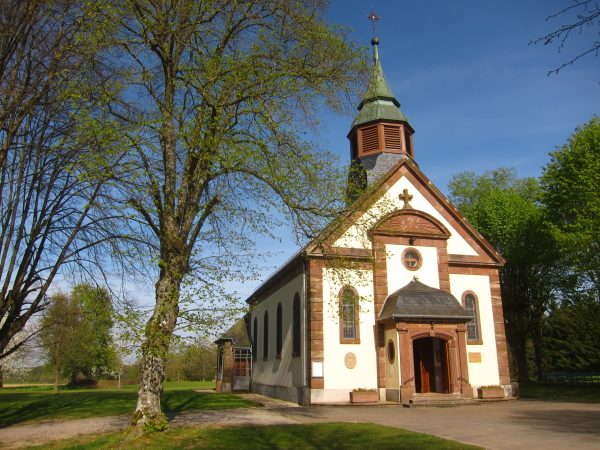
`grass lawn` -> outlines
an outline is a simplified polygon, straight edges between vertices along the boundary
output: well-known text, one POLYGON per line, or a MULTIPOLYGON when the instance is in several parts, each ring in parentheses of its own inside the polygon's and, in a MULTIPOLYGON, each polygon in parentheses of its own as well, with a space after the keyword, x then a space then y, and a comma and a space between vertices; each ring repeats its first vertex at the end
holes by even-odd
POLYGON ((580 385, 550 384, 530 382, 531 383, 520 383, 519 388, 521 398, 526 399, 531 399, 553 401, 576 402, 595 403, 600 402, 600 384, 580 385))
POLYGON ((146 450, 191 449, 299 449, 404 449, 477 449, 478 447, 447 440, 428 435, 395 428, 371 424, 355 423, 327 423, 325 424, 229 427, 225 428, 202 428, 182 427, 172 428, 162 433, 156 433, 134 440, 127 440, 126 433, 113 433, 93 438, 68 440, 35 448, 52 449, 142 449, 146 450))
MULTIPOLYGON (((121 388, 65 389, 56 394, 50 386, 37 386, 0 389, 0 427, 26 422, 54 419, 73 419, 134 413, 137 397, 137 384, 121 388)), ((176 411, 234 408, 252 406, 252 402, 247 401, 233 395, 195 392, 196 389, 206 389, 213 386, 213 383, 199 382, 166 382, 161 399, 163 410, 167 414, 176 411)))

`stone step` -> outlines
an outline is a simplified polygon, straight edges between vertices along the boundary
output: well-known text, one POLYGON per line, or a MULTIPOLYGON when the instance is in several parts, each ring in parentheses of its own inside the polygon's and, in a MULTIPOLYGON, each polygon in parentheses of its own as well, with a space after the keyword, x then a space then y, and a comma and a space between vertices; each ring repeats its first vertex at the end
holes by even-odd
POLYGON ((460 394, 451 394, 429 393, 424 394, 416 394, 407 402, 403 403, 403 407, 448 407, 468 405, 474 405, 479 404, 471 398, 464 397, 460 394))

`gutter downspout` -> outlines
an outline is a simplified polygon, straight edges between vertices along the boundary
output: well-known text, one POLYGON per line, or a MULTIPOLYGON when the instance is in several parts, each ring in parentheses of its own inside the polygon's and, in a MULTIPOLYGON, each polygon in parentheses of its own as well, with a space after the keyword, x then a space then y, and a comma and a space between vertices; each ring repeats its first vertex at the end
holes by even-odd
POLYGON ((303 326, 302 330, 303 330, 304 337, 302 340, 302 357, 303 389, 302 402, 303 406, 308 406, 310 403, 310 393, 308 399, 306 398, 307 392, 310 392, 308 384, 308 372, 307 374, 308 360, 309 356, 307 351, 308 333, 307 334, 308 322, 307 312, 308 310, 308 279, 307 275, 308 265, 308 260, 302 255, 303 272, 302 270, 303 284, 303 321, 302 319, 303 326))

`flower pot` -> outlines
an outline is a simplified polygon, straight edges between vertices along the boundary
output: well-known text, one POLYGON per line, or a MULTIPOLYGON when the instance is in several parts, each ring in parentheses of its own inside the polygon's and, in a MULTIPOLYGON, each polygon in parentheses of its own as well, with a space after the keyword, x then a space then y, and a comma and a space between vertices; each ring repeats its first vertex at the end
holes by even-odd
POLYGON ((498 385, 493 387, 482 387, 478 388, 478 399, 499 399, 504 398, 504 389, 498 385))
POLYGON ((350 403, 377 403, 379 400, 379 396, 377 391, 351 391, 350 394, 350 403))

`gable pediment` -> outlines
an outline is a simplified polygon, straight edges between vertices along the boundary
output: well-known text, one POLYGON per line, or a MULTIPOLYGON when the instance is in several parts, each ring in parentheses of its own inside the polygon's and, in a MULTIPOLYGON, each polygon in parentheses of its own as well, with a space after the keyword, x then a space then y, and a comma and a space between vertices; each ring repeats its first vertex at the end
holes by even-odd
POLYGON ((322 234, 306 246, 306 254, 370 254, 372 247, 370 242, 375 234, 409 237, 447 239, 450 260, 460 264, 484 264, 501 265, 505 260, 427 178, 410 158, 403 158, 383 177, 356 201, 348 213, 332 223, 322 234), (402 201, 397 198, 403 194, 404 190, 415 197, 410 205, 402 207, 402 201))
POLYGON ((451 234, 443 224, 433 217, 424 212, 412 209, 404 209, 399 211, 395 211, 382 218, 369 232, 372 234, 398 236, 448 239, 451 234))

